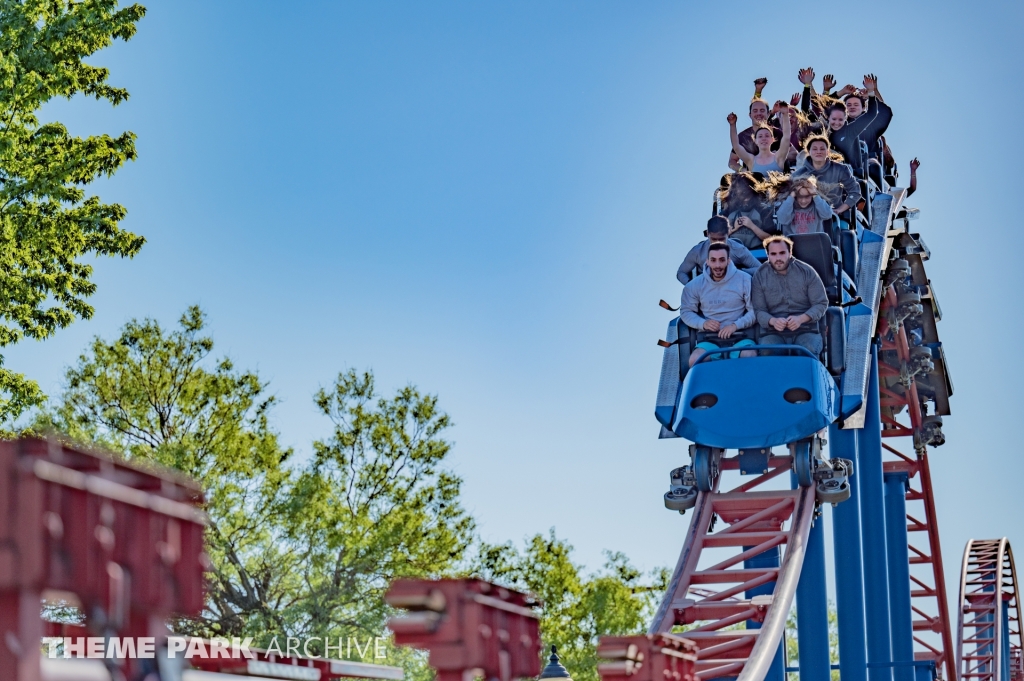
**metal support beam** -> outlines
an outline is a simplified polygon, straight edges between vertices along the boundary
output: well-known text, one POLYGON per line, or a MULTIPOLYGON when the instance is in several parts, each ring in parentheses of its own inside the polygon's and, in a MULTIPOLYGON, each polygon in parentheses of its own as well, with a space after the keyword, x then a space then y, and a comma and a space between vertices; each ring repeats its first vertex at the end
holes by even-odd
POLYGON ((909 566, 906 497, 906 493, 909 477, 907 472, 889 472, 884 475, 887 547, 888 553, 890 623, 894 681, 914 681, 914 649, 909 566))
POLYGON ((850 478, 851 498, 832 509, 833 535, 841 681, 867 681, 867 666, 864 600, 864 582, 862 570, 862 552, 860 498, 860 466, 857 444, 859 429, 842 430, 833 423, 829 432, 829 454, 831 458, 846 458, 854 462, 854 475, 850 478))
MULTIPOLYGON (((762 553, 744 561, 744 569, 776 568, 780 566, 780 548, 776 546, 762 553)), ((784 649, 785 641, 783 637, 764 681, 785 681, 785 660, 784 649)), ((776 582, 772 581, 745 591, 745 598, 751 599, 757 596, 772 595, 776 586, 776 582)), ((746 629, 758 629, 762 628, 762 623, 756 620, 747 620, 746 629)))
POLYGON ((855 472, 860 479, 863 552, 866 634, 870 681, 892 681, 887 551, 884 500, 878 370, 878 345, 873 345, 864 427, 858 437, 860 469, 855 472))
MULTIPOLYGON (((806 554, 797 589, 797 630, 799 657, 800 681, 831 681, 829 645, 828 606, 825 573, 825 559, 823 517, 818 517, 810 530, 806 554)), ((791 474, 791 483, 794 489, 798 486, 795 474, 791 474)))

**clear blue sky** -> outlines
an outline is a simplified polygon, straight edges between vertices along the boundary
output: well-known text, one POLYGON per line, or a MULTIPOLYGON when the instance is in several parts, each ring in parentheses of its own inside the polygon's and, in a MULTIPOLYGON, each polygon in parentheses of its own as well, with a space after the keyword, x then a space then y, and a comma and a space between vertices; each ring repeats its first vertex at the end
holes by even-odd
POLYGON ((1022 380, 1020 302, 1020 113, 1024 106, 1024 2, 727 3, 663 2, 201 2, 153 0, 135 38, 96 57, 133 96, 116 110, 86 100, 56 103, 47 112, 82 133, 135 131, 140 158, 98 189, 128 207, 126 226, 149 240, 135 261, 98 261, 95 319, 7 353, 8 366, 37 378, 48 392, 58 392, 62 373, 95 334, 111 337, 128 318, 151 316, 170 326, 190 303, 206 309, 219 353, 261 373, 282 401, 273 418, 285 441, 302 453, 329 428, 311 404, 311 394, 345 368, 373 368, 385 392, 410 382, 438 396, 455 421, 452 466, 465 480, 464 499, 488 541, 519 540, 553 526, 576 546, 578 559, 596 568, 603 549, 622 550, 642 567, 673 564, 687 521, 661 508, 668 470, 686 461, 684 443, 657 441, 653 410, 666 314, 655 303, 679 296, 674 270, 701 230, 729 148, 726 113, 744 113, 754 77, 767 75, 772 100, 798 91, 797 68, 810 65, 845 84, 873 71, 896 116, 887 135, 905 177, 908 157, 921 157, 918 226, 935 255, 928 267, 946 316, 940 327, 956 390, 945 445, 932 456, 951 590, 965 539, 1007 535, 1024 548, 1019 415, 1022 380))

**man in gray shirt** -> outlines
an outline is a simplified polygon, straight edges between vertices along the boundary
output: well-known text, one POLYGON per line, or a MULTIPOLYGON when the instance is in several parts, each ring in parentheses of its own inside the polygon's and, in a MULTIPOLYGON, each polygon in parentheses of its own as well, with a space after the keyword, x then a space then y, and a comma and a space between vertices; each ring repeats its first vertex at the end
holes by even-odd
MULTIPOLYGON (((692 350, 688 365, 692 366, 707 352, 723 346, 745 347, 755 345, 754 341, 744 335, 741 339, 733 339, 734 335, 755 324, 755 317, 750 298, 751 277, 734 266, 730 259, 730 244, 716 242, 709 246, 708 259, 703 273, 684 287, 679 308, 681 321, 698 332, 696 347, 692 350)), ((756 352, 746 351, 740 356, 754 356, 756 352)), ((733 357, 741 353, 729 353, 733 357)))
POLYGON ((712 243, 728 243, 732 262, 739 270, 752 275, 759 268, 761 264, 742 243, 736 240, 727 238, 729 227, 729 221, 725 216, 715 215, 708 221, 707 230, 708 239, 699 243, 689 251, 677 271, 677 279, 685 286, 692 278, 691 274, 695 268, 704 266, 707 260, 709 248, 712 243))
POLYGON ((788 344, 802 345, 818 358, 822 350, 823 342, 816 323, 824 314, 828 305, 827 295, 821 279, 812 267, 792 257, 792 241, 786 237, 776 234, 765 241, 768 259, 753 275, 751 287, 751 298, 757 320, 764 331, 759 339, 761 345, 788 344))

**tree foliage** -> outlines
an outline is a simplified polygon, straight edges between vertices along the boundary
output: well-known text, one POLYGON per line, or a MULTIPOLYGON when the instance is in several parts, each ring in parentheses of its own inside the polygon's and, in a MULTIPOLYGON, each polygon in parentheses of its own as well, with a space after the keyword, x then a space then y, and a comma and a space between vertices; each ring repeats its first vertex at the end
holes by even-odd
MULTIPOLYGON (((791 610, 787 618, 785 637, 787 666, 799 667, 799 655, 797 613, 795 605, 791 610)), ((829 655, 831 664, 837 664, 839 660, 838 617, 837 610, 834 603, 829 600, 827 614, 829 641, 829 655)), ((786 677, 791 681, 799 681, 799 672, 789 672, 786 677)), ((839 681, 840 677, 839 670, 833 669, 830 674, 832 681, 839 681)))
POLYGON ((435 398, 406 386, 391 397, 378 396, 372 373, 345 372, 314 397, 317 408, 335 424, 331 437, 313 444, 313 455, 305 464, 288 466, 291 452, 282 448, 266 417, 275 402, 257 373, 237 370, 229 359, 212 360, 213 340, 204 334, 204 314, 194 306, 181 317, 178 328, 167 332, 155 320, 130 321, 112 343, 97 337, 66 375, 66 388, 53 408, 38 419, 36 428, 54 428, 77 440, 102 445, 136 461, 157 463, 183 471, 203 484, 211 523, 206 539, 213 569, 209 575, 207 610, 200 619, 177 621, 177 630, 202 635, 252 636, 262 645, 275 636, 381 636, 389 612, 381 596, 391 580, 399 577, 441 575, 457 567, 474 536, 474 524, 459 504, 460 480, 441 467, 452 446, 442 436, 452 423, 435 398))
POLYGON ((439 576, 454 569, 474 538, 474 523, 459 504, 461 480, 440 467, 452 447, 441 435, 452 425, 448 415, 439 410, 436 397, 423 395, 409 385, 388 399, 377 395, 373 374, 350 371, 340 374, 331 388, 319 390, 314 399, 318 407, 335 424, 332 438, 315 443, 312 463, 299 477, 290 500, 289 543, 303 558, 300 577, 309 590, 296 602, 292 617, 296 635, 309 634, 336 636, 379 635, 389 612, 381 597, 394 578, 439 576))
POLYGON ((53 427, 77 440, 96 443, 136 461, 153 462, 180 470, 203 484, 211 523, 206 539, 214 567, 209 583, 209 610, 199 622, 180 623, 195 633, 240 633, 283 626, 278 612, 291 598, 287 577, 295 559, 280 547, 282 530, 278 517, 291 477, 284 464, 290 452, 281 449, 275 433, 268 426, 267 413, 275 401, 255 372, 237 371, 229 359, 210 361, 214 341, 203 334, 204 314, 194 306, 181 317, 177 330, 166 332, 155 320, 130 321, 113 343, 96 337, 88 351, 66 373, 66 387, 54 410, 40 419, 36 427, 53 427))
POLYGON ((631 565, 623 553, 608 551, 603 569, 588 575, 571 558, 572 546, 556 537, 553 529, 548 536, 536 535, 528 540, 524 551, 520 552, 510 543, 498 545, 481 545, 472 570, 477 576, 532 593, 542 601, 541 636, 545 645, 555 644, 563 663, 576 681, 598 681, 596 647, 600 635, 627 635, 643 633, 667 584, 668 570, 658 570, 647 576, 631 565))
MULTIPOLYGON (((109 70, 83 61, 118 39, 129 41, 146 10, 138 4, 119 9, 115 0, 0 0, 0 348, 25 338, 44 339, 79 318, 90 318, 93 310, 86 300, 95 290, 87 258, 98 255, 135 256, 145 239, 119 228, 127 212, 123 206, 103 203, 97 196, 87 196, 85 187, 101 176, 109 176, 136 155, 135 137, 130 131, 118 135, 74 136, 59 122, 40 122, 39 109, 54 97, 72 98, 80 93, 116 105, 128 99, 128 91, 108 84, 109 70)), ((0 366, 0 420, 10 420, 43 399, 35 382, 0 366)))

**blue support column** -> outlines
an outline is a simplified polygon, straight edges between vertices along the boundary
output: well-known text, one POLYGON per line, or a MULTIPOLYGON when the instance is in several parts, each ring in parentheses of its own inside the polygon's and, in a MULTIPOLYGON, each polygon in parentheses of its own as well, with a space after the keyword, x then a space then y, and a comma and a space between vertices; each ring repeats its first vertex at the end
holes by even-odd
MULTIPOLYGON (((986 613, 979 616, 976 620, 980 623, 993 623, 990 628, 976 629, 975 631, 980 633, 979 638, 994 640, 995 632, 994 618, 992 613, 986 613)), ((993 655, 993 643, 988 643, 977 648, 977 655, 982 656, 986 656, 993 655)), ((989 668, 989 664, 979 664, 978 672, 984 674, 994 674, 994 669, 989 668)), ((990 584, 982 587, 982 592, 990 592, 995 590, 995 584, 990 584)), ((996 681, 1003 681, 1001 679, 996 681)))
POLYGON ((933 661, 930 663, 916 663, 914 669, 915 681, 935 681, 936 677, 936 667, 933 661))
MULTIPOLYGON (((817 517, 811 529, 796 595, 800 681, 830 681, 831 675, 830 666, 827 592, 825 578, 824 517, 817 517)), ((795 474, 791 474, 791 485, 795 490, 798 486, 795 474)))
MULTIPOLYGON (((764 552, 744 561, 744 568, 751 569, 780 566, 780 554, 779 547, 774 547, 764 552)), ((784 649, 785 641, 784 636, 772 662, 764 681, 785 681, 785 664, 784 649)), ((755 596, 772 594, 775 588, 776 582, 772 581, 749 590, 745 592, 745 597, 749 599, 755 596)), ((761 623, 751 620, 747 620, 746 625, 747 629, 761 628, 761 623)), ((754 547, 744 547, 745 550, 754 547)))
POLYGON ((886 528, 888 555, 890 623, 894 681, 914 681, 914 659, 910 580, 907 536, 906 495, 908 476, 906 472, 884 474, 885 494, 886 528))
POLYGON ((850 478, 851 498, 832 509, 833 536, 840 667, 841 681, 867 681, 867 667, 861 532, 860 493, 860 465, 857 446, 858 430, 841 430, 834 423, 829 430, 829 457, 850 459, 854 464, 854 475, 850 478))
POLYGON ((866 634, 870 681, 892 681, 888 576, 882 459, 877 344, 872 349, 872 361, 866 406, 865 425, 858 437, 860 469, 855 473, 860 477, 862 542, 863 554, 866 634))
MULTIPOLYGON (((1009 603, 1006 601, 1001 601, 997 606, 1001 611, 1002 624, 1000 656, 1000 681, 1010 681, 1010 641, 1009 618, 1009 603)), ((996 573, 1001 575, 1001 570, 996 573)))

